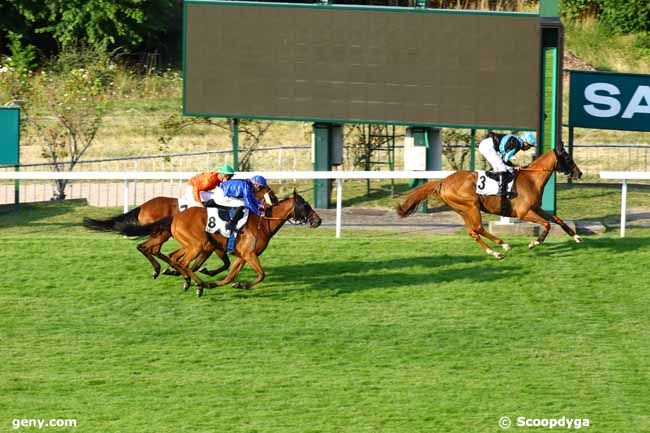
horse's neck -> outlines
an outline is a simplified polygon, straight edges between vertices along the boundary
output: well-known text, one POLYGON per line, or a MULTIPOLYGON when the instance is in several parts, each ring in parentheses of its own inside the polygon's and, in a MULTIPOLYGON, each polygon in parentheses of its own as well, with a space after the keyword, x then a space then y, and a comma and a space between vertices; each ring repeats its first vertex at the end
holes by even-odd
POLYGON ((289 220, 293 212, 294 203, 292 198, 289 198, 272 207, 271 216, 272 219, 269 219, 269 228, 272 236, 289 220))
POLYGON ((530 169, 532 174, 531 177, 536 187, 541 191, 548 181, 554 170, 556 161, 555 155, 553 151, 550 151, 545 153, 530 164, 526 168, 530 169))

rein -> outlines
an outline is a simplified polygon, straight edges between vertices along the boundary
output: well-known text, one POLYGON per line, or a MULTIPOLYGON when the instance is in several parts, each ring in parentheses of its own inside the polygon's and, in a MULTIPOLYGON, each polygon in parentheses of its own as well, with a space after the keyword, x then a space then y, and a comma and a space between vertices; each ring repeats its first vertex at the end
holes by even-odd
POLYGON ((556 170, 552 169, 541 169, 524 167, 520 167, 517 171, 536 171, 549 172, 553 172, 556 170))

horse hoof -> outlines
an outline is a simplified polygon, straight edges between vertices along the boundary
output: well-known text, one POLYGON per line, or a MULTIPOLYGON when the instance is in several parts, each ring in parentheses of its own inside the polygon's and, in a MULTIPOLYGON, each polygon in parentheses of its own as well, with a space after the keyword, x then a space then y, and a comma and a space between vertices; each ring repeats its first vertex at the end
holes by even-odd
POLYGON ((168 276, 178 276, 179 274, 177 271, 170 268, 168 268, 164 270, 162 274, 168 276))
POLYGON ((159 270, 155 270, 153 271, 152 272, 152 278, 154 279, 158 279, 156 278, 160 275, 160 271, 159 270))
POLYGON ((183 290, 186 291, 190 288, 191 283, 187 281, 186 281, 183 286, 183 290))
POLYGON ((232 287, 238 289, 242 289, 240 290, 246 289, 246 285, 240 282, 236 282, 232 284, 232 287))
POLYGON ((202 297, 203 293, 204 293, 204 289, 202 288, 197 288, 196 293, 196 294, 198 297, 202 297))
POLYGON ((531 241, 528 246, 529 249, 532 249, 541 244, 540 243, 540 242, 536 240, 532 241, 531 241))
POLYGON ((500 246, 502 247, 504 251, 510 251, 512 250, 512 246, 508 245, 510 244, 504 243, 500 246))
POLYGON ((490 255, 494 256, 497 260, 501 260, 504 259, 505 256, 502 254, 494 251, 490 249, 487 249, 486 252, 490 255))
POLYGON ((582 238, 578 235, 577 234, 573 236, 573 240, 574 239, 576 243, 580 243, 582 242, 582 238))

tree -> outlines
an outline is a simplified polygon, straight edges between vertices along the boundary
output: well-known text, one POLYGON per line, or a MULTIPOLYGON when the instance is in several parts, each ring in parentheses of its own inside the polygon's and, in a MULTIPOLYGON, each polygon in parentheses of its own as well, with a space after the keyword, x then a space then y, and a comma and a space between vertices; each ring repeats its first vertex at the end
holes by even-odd
MULTIPOLYGON (((241 119, 239 125, 239 135, 243 138, 240 142, 240 152, 238 156, 238 166, 240 171, 249 171, 253 169, 251 159, 253 154, 260 146, 262 139, 273 125, 271 121, 241 119)), ((196 125, 208 125, 229 133, 232 137, 233 129, 233 124, 232 119, 215 119, 203 117, 184 117, 176 114, 168 117, 161 125, 164 135, 159 138, 161 145, 161 151, 166 151, 168 148, 172 139, 180 134, 183 129, 196 125)))
MULTIPOLYGON (((31 104, 23 109, 28 124, 33 127, 42 148, 42 155, 52 163, 54 172, 72 171, 77 163, 94 142, 97 132, 101 125, 105 114, 112 81, 113 72, 115 68, 107 55, 95 50, 82 47, 75 49, 64 50, 48 64, 46 68, 35 78, 36 84, 33 88, 34 95, 31 104), (37 107, 44 112, 36 113, 37 107)), ((55 193, 53 199, 64 199, 67 180, 57 180, 55 184, 55 193)))
MULTIPOLYGON (((28 43, 37 46, 46 53, 57 52, 60 48, 82 43, 92 47, 97 50, 112 50, 119 48, 128 51, 140 49, 158 49, 164 43, 175 44, 180 38, 182 2, 178 0, 126 0, 118 1, 96 0, 16 0, 7 2, 0 2, 0 28, 23 35, 28 43)), ((0 53, 5 49, 7 42, 2 40, 4 32, 0 32, 0 53)))

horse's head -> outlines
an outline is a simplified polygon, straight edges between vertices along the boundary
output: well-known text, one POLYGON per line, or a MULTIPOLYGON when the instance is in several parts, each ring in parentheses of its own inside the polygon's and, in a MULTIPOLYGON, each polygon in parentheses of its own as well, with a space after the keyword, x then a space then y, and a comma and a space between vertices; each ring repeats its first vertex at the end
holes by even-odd
POLYGON ((294 189, 293 194, 293 214, 291 219, 295 222, 299 224, 303 224, 310 223, 310 228, 315 228, 319 227, 322 222, 321 218, 303 198, 294 189))
POLYGON ((573 159, 566 150, 562 144, 559 144, 554 150, 555 155, 557 160, 556 169, 564 174, 569 176, 570 179, 574 178, 576 179, 580 179, 582 175, 582 172, 576 164, 573 159))
POLYGON ((266 206, 272 206, 276 205, 279 201, 277 197, 273 191, 270 187, 258 184, 253 184, 253 191, 256 197, 261 200, 263 199, 266 206))

